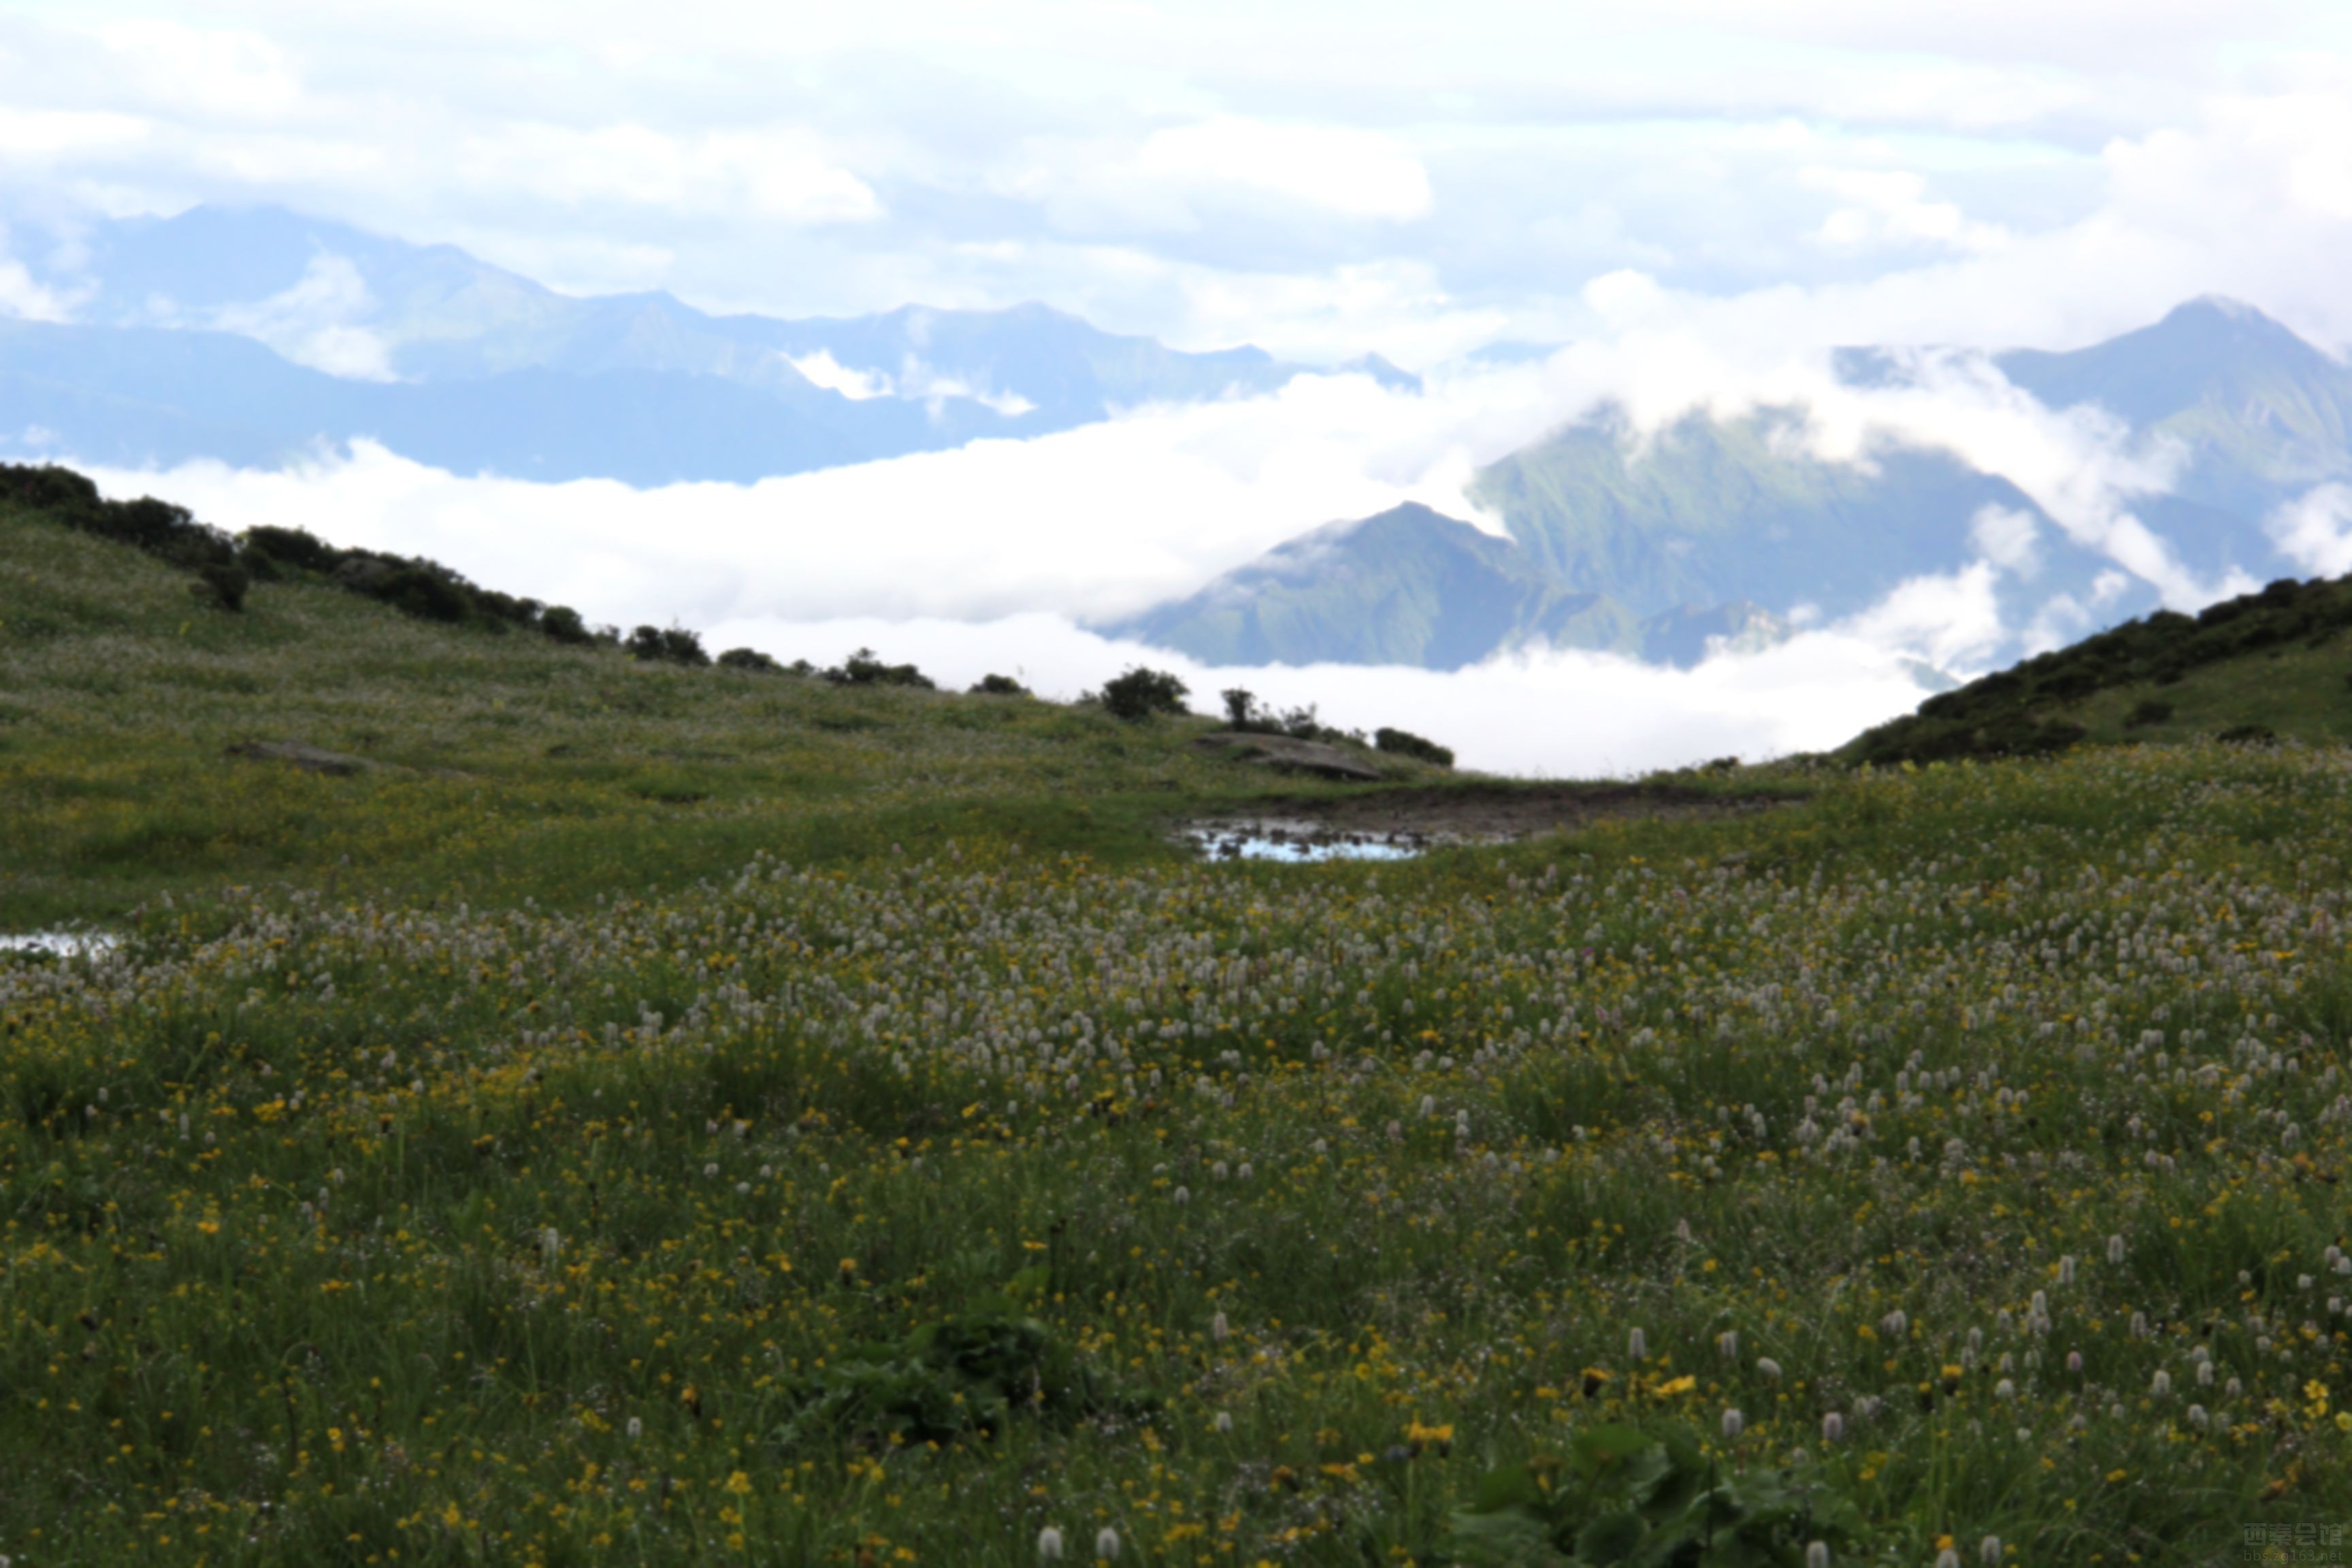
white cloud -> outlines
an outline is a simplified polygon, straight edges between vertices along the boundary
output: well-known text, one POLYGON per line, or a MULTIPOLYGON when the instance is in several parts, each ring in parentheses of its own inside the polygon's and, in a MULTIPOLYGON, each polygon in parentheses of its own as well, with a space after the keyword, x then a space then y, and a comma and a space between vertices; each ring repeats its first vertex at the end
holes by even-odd
POLYGON ((1228 116, 1155 132, 1144 142, 1134 162, 1139 177, 1197 192, 1235 187, 1348 217, 1402 221, 1425 216, 1433 204, 1429 179, 1421 161, 1396 141, 1383 133, 1327 125, 1266 123, 1228 116))
POLYGON ((396 380, 391 363, 392 343, 366 323, 377 306, 357 268, 346 258, 321 253, 311 258, 300 280, 284 291, 254 303, 222 307, 212 313, 207 324, 215 329, 257 338, 288 359, 333 375, 363 380, 396 380))
POLYGON ((1907 710, 1925 695, 1902 656, 1844 633, 1812 633, 1757 655, 1719 656, 1689 671, 1655 668, 1593 653, 1530 650, 1458 672, 1338 665, 1237 668, 1206 666, 1160 649, 1103 638, 1053 615, 1034 614, 984 623, 845 617, 794 622, 744 617, 711 626, 707 647, 752 646, 783 659, 833 665, 855 647, 873 647, 893 661, 912 661, 950 689, 965 687, 988 672, 1015 675, 1042 694, 1067 700, 1138 663, 1175 671, 1186 680, 1195 710, 1213 711, 1219 690, 1240 684, 1278 708, 1317 705, 1324 721, 1346 728, 1400 727, 1454 745, 1465 768, 1566 777, 1631 773, 1735 753, 1753 760, 1840 745, 1865 728, 1907 710))
POLYGON ((1978 512, 1970 522, 1969 542, 1984 558, 2005 572, 2029 579, 2038 574, 2042 563, 2037 543, 2039 525, 2030 514, 2011 509, 1988 505, 1978 512))
POLYGON ((739 213, 800 225, 866 222, 881 216, 881 203, 866 182, 829 160, 813 137, 795 130, 724 131, 681 137, 644 124, 627 122, 584 128, 546 123, 512 124, 471 135, 458 151, 458 179, 479 190, 528 192, 535 198, 572 205, 603 203, 719 216, 739 213))
POLYGON ((940 372, 916 354, 903 356, 895 378, 887 378, 899 396, 937 405, 952 397, 977 401, 1003 416, 1013 417, 1032 411, 1037 405, 1016 391, 994 389, 982 381, 940 372))
POLYGON ((288 472, 244 472, 205 464, 121 481, 169 493, 225 527, 331 519, 337 541, 432 555, 472 574, 614 620, 709 622, 760 613, 794 619, 846 613, 979 620, 1044 610, 1085 619, 1118 616, 1177 595, 1310 527, 1419 499, 1456 510, 1470 463, 1467 431, 1486 414, 1472 397, 1454 405, 1388 393, 1362 376, 1302 377, 1271 396, 1150 410, 1032 440, 1002 440, 737 486, 708 483, 638 491, 611 480, 557 484, 455 478, 362 443, 352 458, 288 472))
POLYGON ((152 129, 149 121, 141 116, 113 111, 38 109, 0 104, 0 168, 20 174, 26 165, 85 159, 96 155, 117 155, 147 144, 152 129))
POLYGON ((0 315, 35 321, 59 321, 68 319, 71 307, 70 297, 37 282, 20 261, 0 257, 0 315))
POLYGON ((2266 521, 2266 529, 2281 552, 2302 571, 2318 576, 2335 577, 2352 573, 2352 488, 2337 482, 2317 486, 2300 498, 2277 509, 2266 521))
POLYGON ((1876 605, 1843 623, 1839 631, 1869 647, 1916 658, 1941 670, 1961 671, 1980 668, 1987 658, 2002 648, 2011 634, 2004 625, 1996 591, 1997 571, 1990 563, 1979 562, 1952 574, 1918 577, 1897 584, 1876 605))
POLYGON ((858 402, 891 395, 895 388, 889 376, 877 371, 851 369, 841 364, 828 350, 820 349, 813 353, 786 359, 794 370, 814 384, 858 402))
POLYGON ((286 49, 268 37, 249 30, 197 26, 165 18, 147 16, 105 21, 91 29, 124 89, 158 105, 236 121, 260 121, 280 117, 299 106, 303 94, 299 74, 286 49))
POLYGON ((2008 238, 2000 226, 1970 221, 1956 203, 1928 200, 1925 177, 1910 170, 1845 169, 1813 167, 1801 172, 1801 184, 1832 195, 1844 204, 1824 217, 1815 237, 1834 248, 1852 250, 1882 244, 1923 245, 1959 251, 1990 250, 2008 238))

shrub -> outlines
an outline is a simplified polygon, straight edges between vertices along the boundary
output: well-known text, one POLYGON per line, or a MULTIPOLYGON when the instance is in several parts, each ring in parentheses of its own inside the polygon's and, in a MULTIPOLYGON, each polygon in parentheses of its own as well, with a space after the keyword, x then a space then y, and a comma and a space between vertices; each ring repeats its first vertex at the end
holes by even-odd
POLYGON ((2158 699, 2146 699, 2137 703, 2126 717, 2125 723, 2126 729, 2163 723, 2171 718, 2175 710, 2173 703, 2158 699))
POLYGON ((1454 763, 1454 753, 1451 749, 1408 731, 1390 727, 1382 727, 1375 731, 1375 748, 1382 752, 1404 756, 1450 768, 1454 763))
POLYGON ((1031 690, 1013 678, 991 672, 969 689, 970 694, 998 696, 1032 696, 1031 690))
POLYGON ((1349 738, 1345 732, 1322 725, 1319 721, 1318 705, 1309 704, 1304 707, 1288 710, 1273 718, 1273 725, 1282 732, 1297 739, 1313 741, 1337 741, 1349 738))
POLYGON ((415 617, 456 625, 466 618, 469 599, 458 581, 452 581, 453 574, 421 563, 400 563, 377 578, 378 585, 373 595, 415 617))
POLYGON ((1184 699, 1188 694, 1187 685, 1175 674, 1138 666, 1105 684, 1099 698, 1104 708, 1122 720, 1139 721, 1157 713, 1181 715, 1185 713, 1184 699))
POLYGON ((213 562, 198 567, 199 583, 191 586, 196 596, 231 613, 240 613, 252 580, 247 569, 234 562, 224 563, 213 562))
POLYGON ((235 561, 236 545, 226 532, 198 522, 186 509, 146 496, 129 502, 106 500, 88 477, 61 467, 0 464, 0 500, 46 513, 67 527, 134 547, 188 571, 211 563, 235 561))
POLYGON ((1234 731, 1253 731, 1265 721, 1254 693, 1244 688, 1225 689, 1221 694, 1229 725, 1234 731))
POLYGON ((701 647, 698 634, 682 627, 657 628, 649 625, 641 625, 631 633, 624 646, 631 657, 646 661, 665 661, 691 666, 707 666, 712 661, 701 647))
POLYGON ((539 620, 541 630, 551 639, 562 644, 577 646, 588 644, 593 640, 593 636, 577 611, 566 605, 552 605, 545 609, 539 620))
POLYGON ((781 673, 782 668, 771 655, 748 647, 737 647, 724 651, 717 657, 716 663, 720 667, 757 673, 781 673))
POLYGON ((852 651, 842 666, 824 671, 824 678, 834 684, 857 686, 888 686, 924 689, 936 689, 935 683, 924 675, 912 664, 889 665, 883 662, 869 647, 852 651))
POLYGON ((304 530, 262 525, 247 530, 241 537, 248 556, 257 555, 274 565, 320 573, 331 572, 342 552, 304 530))

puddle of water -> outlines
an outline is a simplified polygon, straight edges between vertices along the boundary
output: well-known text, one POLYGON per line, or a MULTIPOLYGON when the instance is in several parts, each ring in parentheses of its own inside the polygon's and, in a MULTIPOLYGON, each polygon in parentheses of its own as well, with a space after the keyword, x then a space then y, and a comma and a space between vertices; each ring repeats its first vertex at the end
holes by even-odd
POLYGON ((100 954, 110 951, 118 945, 119 939, 112 934, 102 932, 54 931, 26 933, 0 933, 0 952, 24 952, 54 956, 61 958, 100 954))
POLYGON ((1255 859, 1302 864, 1338 860, 1400 860, 1413 858, 1423 847, 1417 840, 1376 835, 1338 834, 1310 826, 1255 823, 1196 826, 1185 835, 1211 859, 1255 859))

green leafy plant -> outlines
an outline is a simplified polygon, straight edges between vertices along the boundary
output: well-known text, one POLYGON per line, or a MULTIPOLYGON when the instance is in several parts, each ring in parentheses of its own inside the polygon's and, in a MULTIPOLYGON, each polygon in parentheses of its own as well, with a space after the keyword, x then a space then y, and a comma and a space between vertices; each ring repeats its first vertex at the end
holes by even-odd
POLYGON ((787 1450, 828 1436, 887 1445, 950 1441, 971 1431, 992 1436, 1018 1415, 1060 1419, 1107 1413, 1146 1415, 1154 1402, 1118 1397, 1107 1376, 1077 1361, 1026 1308, 1043 1295, 1049 1271, 1042 1265, 1018 1274, 1004 1291, 975 1300, 970 1310, 922 1326, 900 1340, 868 1343, 853 1349, 793 1386, 786 1395, 793 1408, 771 1433, 775 1446, 787 1450))
POLYGON ((1103 707, 1116 717, 1137 721, 1158 714, 1182 715, 1186 710, 1184 703, 1189 689, 1176 674, 1138 666, 1106 683, 1099 697, 1103 707))
POLYGON ((1375 748, 1382 752, 1411 757, 1444 767, 1452 767, 1455 754, 1451 749, 1408 731, 1390 727, 1382 727, 1375 731, 1375 748))
POLYGON ((1605 1425, 1578 1433, 1567 1455, 1496 1469, 1481 1478, 1474 1501, 1454 1512, 1442 1551, 1461 1568, 1558 1568, 1570 1564, 1633 1568, 1755 1568, 1803 1563, 1806 1544, 1818 1540, 1836 1545, 1851 1533, 1845 1510, 1823 1493, 1770 1469, 1725 1473, 1685 1428, 1653 1435, 1631 1426, 1605 1425))

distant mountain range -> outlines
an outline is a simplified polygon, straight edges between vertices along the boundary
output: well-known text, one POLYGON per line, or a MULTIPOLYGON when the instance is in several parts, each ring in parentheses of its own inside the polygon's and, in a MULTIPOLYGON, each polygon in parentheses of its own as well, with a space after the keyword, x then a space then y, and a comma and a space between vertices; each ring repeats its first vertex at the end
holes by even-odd
POLYGON ((1410 502, 1358 522, 1334 524, 1293 540, 1191 595, 1122 620, 1108 630, 1223 665, 1326 662, 1414 665, 1448 670, 1476 663, 1500 648, 1533 644, 1622 651, 1655 661, 1688 663, 1703 658, 1711 637, 1755 647, 1783 636, 1785 625, 1751 604, 1727 604, 1701 611, 1677 607, 1647 616, 1609 594, 1570 587, 1526 547, 1410 502))
MULTIPOLYGON (((983 312, 906 308, 870 317, 799 320, 705 313, 663 292, 576 299, 445 246, 417 246, 277 208, 196 208, 174 217, 103 224, 40 282, 72 303, 71 322, 0 321, 0 457, 61 455, 117 466, 166 465, 195 458, 270 467, 365 437, 434 467, 544 480, 607 477, 635 484, 756 479, 1000 437, 1032 437, 1101 419, 1120 407, 1267 391, 1307 370, 1248 347, 1196 354, 1100 330, 1038 304, 983 312)), ((1395 386, 1418 383, 1375 355, 1348 365, 1395 386)))
MULTIPOLYGON (((1874 449, 1867 465, 1823 461, 1793 438, 1802 408, 1771 409, 1732 421, 1695 414, 1636 441, 1618 411, 1607 408, 1479 471, 1468 498, 1508 531, 1503 539, 1417 505, 1310 531, 1187 596, 1102 627, 1216 663, 1391 663, 1454 668, 1528 644, 1598 649, 1685 665, 1715 646, 1768 642, 1801 616, 1832 619, 1866 609, 1906 579, 1956 571, 1984 556, 1988 526, 2010 536, 2000 593, 2020 621, 2055 603, 2109 624, 2154 605, 2155 590, 2136 579, 2117 592, 2114 561, 2074 542, 2019 487, 1937 448, 1896 446, 1874 449)), ((2010 381, 2053 409, 2095 404, 2128 426, 2136 445, 2168 445, 2179 460, 2169 494, 2135 498, 2131 509, 2190 570, 2217 584, 2234 570, 2261 582, 2287 569, 2264 525, 2273 510, 2320 484, 2352 479, 2352 371, 2249 306, 2207 299, 2183 305, 2152 326, 2074 353, 2011 352, 1992 362, 2010 381)), ((1839 374, 1853 385, 1887 384, 1916 374, 1914 358, 1858 349, 1838 356, 1839 374)))
MULTIPOLYGON (((547 481, 603 477, 641 486, 691 480, 740 481, 1076 426, 1129 406, 1266 393, 1309 370, 1247 346, 1199 354, 1106 331, 1041 305, 801 320, 701 312, 664 293, 569 297, 446 246, 420 246, 276 208, 194 208, 175 217, 100 224, 35 279, 68 306, 68 321, 0 321, 0 458, 62 458, 131 468, 206 458, 243 467, 278 467, 366 438, 438 468, 547 481)), ((1696 414, 1637 437, 1621 410, 1606 407, 1480 469, 1465 497, 1487 530, 1417 505, 1313 530, 1190 594, 1097 628, 1222 664, 1345 662, 1456 668, 1523 646, 1578 647, 1681 664, 1861 612, 1904 582, 1998 556, 2004 614, 2060 641, 2153 606, 2156 590, 2069 535, 2017 485, 1936 447, 1879 444, 1861 464, 1821 459, 1799 436, 1808 410, 1769 407, 1733 420, 1696 414)), ((2281 505, 2352 476, 2352 371, 2251 307, 2210 298, 2182 305, 2156 324, 2080 351, 2003 353, 1990 365, 2053 410, 2095 405, 2122 424, 2137 450, 2175 458, 2168 491, 2133 499, 2130 510, 2200 581, 2264 580, 2288 569, 2265 525, 2281 505)), ((1919 355, 1861 347, 1837 355, 1837 374, 1855 388, 1897 387, 1924 374, 1919 355)), ((1470 356, 1490 366, 1544 357, 1547 345, 1508 342, 1470 356)), ((1409 390, 1417 379, 1370 356, 1345 367, 1409 390)))

